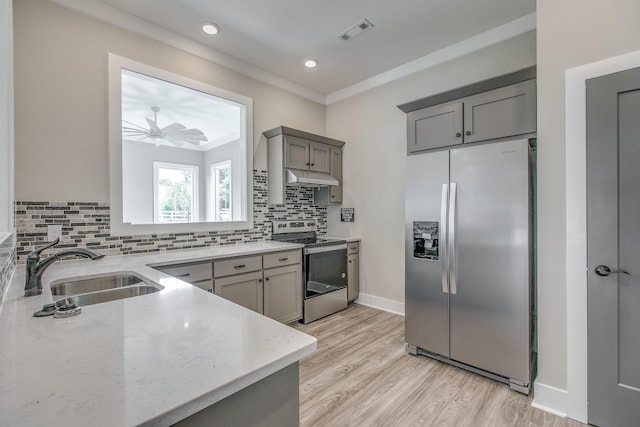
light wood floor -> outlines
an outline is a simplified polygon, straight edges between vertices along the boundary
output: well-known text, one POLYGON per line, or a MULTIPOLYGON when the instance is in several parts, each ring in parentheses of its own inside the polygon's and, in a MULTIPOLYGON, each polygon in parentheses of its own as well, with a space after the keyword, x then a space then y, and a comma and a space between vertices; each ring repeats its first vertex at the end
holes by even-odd
POLYGON ((404 351, 404 317, 356 304, 352 304, 348 309, 307 325, 298 324, 294 327, 318 338, 318 350, 300 361, 300 420, 301 426, 478 426, 584 426, 576 421, 561 418, 531 407, 531 398, 510 390, 506 385, 423 356, 411 356, 404 351))

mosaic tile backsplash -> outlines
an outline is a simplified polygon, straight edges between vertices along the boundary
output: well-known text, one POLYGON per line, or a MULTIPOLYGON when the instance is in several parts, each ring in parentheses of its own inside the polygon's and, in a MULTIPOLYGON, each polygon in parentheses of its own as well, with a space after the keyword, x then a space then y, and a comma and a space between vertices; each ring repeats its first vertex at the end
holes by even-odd
POLYGON ((6 290, 15 270, 14 260, 15 254, 15 235, 12 235, 0 244, 0 302, 3 298, 6 290))
POLYGON ((57 224, 62 224, 61 243, 55 248, 76 247, 86 247, 110 255, 120 255, 174 250, 269 240, 271 236, 271 223, 275 220, 286 220, 316 218, 318 225, 318 234, 326 234, 327 226, 327 208, 313 205, 313 189, 298 187, 286 188, 286 205, 267 205, 267 171, 253 171, 253 216, 254 224, 252 229, 231 231, 158 234, 138 236, 110 236, 110 218, 109 203, 91 202, 15 201, 15 219, 17 242, 15 255, 18 263, 24 263, 27 254, 35 248, 47 243, 47 226, 57 224))

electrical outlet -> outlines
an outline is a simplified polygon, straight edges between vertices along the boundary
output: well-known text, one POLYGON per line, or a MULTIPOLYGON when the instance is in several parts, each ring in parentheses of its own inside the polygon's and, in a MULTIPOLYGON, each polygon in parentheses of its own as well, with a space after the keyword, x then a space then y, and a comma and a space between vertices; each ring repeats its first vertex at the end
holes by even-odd
POLYGON ((47 230, 47 239, 48 241, 52 241, 59 237, 61 237, 62 231, 62 225, 60 224, 55 224, 53 225, 48 225, 47 230))

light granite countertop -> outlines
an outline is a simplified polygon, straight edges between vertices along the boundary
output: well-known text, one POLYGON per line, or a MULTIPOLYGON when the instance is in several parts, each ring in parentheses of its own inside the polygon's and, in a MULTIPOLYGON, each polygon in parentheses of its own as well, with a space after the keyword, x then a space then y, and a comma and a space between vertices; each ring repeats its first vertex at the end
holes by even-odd
POLYGON ((153 269, 149 265, 204 260, 298 248, 302 245, 268 241, 264 242, 150 254, 107 257, 99 261, 81 260, 54 263, 43 275, 43 295, 23 298, 24 267, 17 269, 0 311, 0 425, 31 426, 53 425, 80 426, 167 426, 205 408, 297 361, 315 350, 317 345, 315 338, 153 269), (57 279, 109 273, 119 271, 133 272, 164 287, 161 292, 83 307, 80 315, 66 319, 32 317, 32 313, 53 300, 48 284, 57 279))

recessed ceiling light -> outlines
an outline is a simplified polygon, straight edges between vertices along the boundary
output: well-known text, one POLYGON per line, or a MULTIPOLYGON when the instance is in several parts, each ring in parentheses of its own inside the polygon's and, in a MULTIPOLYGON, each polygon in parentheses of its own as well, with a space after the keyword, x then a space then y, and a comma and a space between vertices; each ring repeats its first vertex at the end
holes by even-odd
POLYGON ((305 67, 309 68, 313 68, 317 66, 318 65, 318 61, 313 59, 309 59, 304 62, 305 67))
POLYGON ((218 34, 220 30, 219 26, 213 23, 204 23, 202 26, 202 30, 206 33, 212 35, 218 34))

